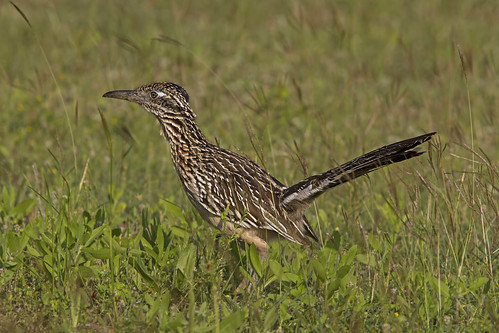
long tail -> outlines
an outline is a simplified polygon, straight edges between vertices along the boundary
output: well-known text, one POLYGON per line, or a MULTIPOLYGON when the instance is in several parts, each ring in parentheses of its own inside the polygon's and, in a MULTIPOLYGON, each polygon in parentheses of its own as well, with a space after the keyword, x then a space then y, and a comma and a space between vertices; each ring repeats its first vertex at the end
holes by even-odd
POLYGON ((329 189, 359 177, 384 166, 403 161, 423 154, 417 146, 429 140, 436 132, 426 134, 408 139, 385 146, 365 154, 326 172, 307 178, 287 188, 281 197, 283 206, 290 212, 301 213, 320 195, 329 189))

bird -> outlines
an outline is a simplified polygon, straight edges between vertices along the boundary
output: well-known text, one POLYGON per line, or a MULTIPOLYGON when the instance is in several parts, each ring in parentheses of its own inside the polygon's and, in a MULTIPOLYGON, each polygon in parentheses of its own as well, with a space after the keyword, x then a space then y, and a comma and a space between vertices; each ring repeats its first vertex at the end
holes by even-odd
POLYGON ((204 136, 196 121, 196 115, 189 104, 189 96, 185 89, 176 83, 168 82, 157 82, 143 85, 133 90, 117 90, 106 92, 103 97, 125 100, 136 103, 155 116, 161 127, 161 132, 168 142, 174 167, 187 197, 203 219, 223 233, 236 236, 246 243, 254 245, 261 256, 266 256, 269 249, 269 242, 280 238, 307 246, 320 241, 306 217, 305 212, 316 198, 328 190, 357 178, 382 167, 416 157, 424 153, 417 146, 431 139, 435 132, 425 134, 387 145, 369 152, 325 172, 308 177, 290 186, 283 184, 255 162, 247 157, 215 145, 204 136))

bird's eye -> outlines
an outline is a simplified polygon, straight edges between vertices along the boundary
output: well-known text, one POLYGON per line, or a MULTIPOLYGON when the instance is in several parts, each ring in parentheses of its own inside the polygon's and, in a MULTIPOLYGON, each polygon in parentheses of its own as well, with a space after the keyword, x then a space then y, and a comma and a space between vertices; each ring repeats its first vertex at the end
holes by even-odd
POLYGON ((153 90, 150 94, 150 97, 154 99, 158 97, 158 93, 154 91, 153 90))

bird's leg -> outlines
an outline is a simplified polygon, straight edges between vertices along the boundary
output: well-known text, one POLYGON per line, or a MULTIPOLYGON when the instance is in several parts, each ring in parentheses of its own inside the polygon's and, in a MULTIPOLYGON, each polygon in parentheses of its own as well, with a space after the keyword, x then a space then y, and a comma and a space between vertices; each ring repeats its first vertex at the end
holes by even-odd
POLYGON ((269 246, 267 242, 258 236, 254 230, 249 229, 249 230, 244 231, 240 236, 241 239, 249 244, 254 244, 258 252, 258 253, 262 259, 265 258, 267 253, 269 249, 269 246))
POLYGON ((247 262, 249 265, 246 271, 249 275, 249 277, 243 274, 243 278, 236 289, 237 292, 241 292, 243 291, 250 292, 252 287, 257 285, 257 282, 259 277, 253 266, 252 260, 250 258, 250 249, 249 245, 254 244, 258 252, 261 266, 262 268, 269 249, 269 245, 261 238, 255 235, 251 230, 247 230, 240 235, 237 240, 238 245, 240 250, 244 249, 246 252, 247 262))
POLYGON ((259 231, 252 229, 247 229, 240 227, 235 226, 234 223, 218 217, 213 217, 208 219, 209 222, 219 230, 225 234, 230 235, 234 235, 238 237, 242 240, 249 244, 254 244, 258 251, 259 255, 265 257, 270 247, 266 241, 259 236, 259 231))

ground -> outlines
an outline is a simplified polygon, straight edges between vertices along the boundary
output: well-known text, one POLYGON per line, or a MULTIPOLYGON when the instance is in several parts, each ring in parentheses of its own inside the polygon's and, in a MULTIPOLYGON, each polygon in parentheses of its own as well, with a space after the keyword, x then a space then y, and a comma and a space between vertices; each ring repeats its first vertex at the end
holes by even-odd
POLYGON ((265 3, 208 1, 45 1, 0 2, 0 194, 0 331, 256 331, 493 331, 498 325, 498 157, 499 45, 493 36, 499 36, 499 4, 494 1, 270 1, 265 3), (242 248, 204 223, 185 197, 172 165, 168 147, 154 118, 135 105, 102 99, 103 92, 116 89, 130 89, 153 81, 173 81, 188 90, 199 125, 210 140, 254 159, 281 181, 289 185, 383 145, 431 131, 439 132, 421 157, 384 169, 321 196, 307 214, 321 241, 309 248, 283 241, 275 242, 262 262, 253 247, 242 248))

